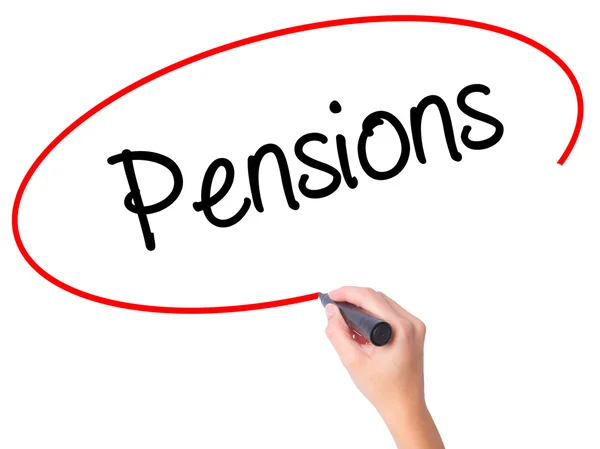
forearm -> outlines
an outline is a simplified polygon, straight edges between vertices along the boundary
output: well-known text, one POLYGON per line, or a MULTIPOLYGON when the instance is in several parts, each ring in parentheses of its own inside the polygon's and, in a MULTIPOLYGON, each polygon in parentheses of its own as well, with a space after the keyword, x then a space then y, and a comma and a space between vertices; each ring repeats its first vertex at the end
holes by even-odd
POLYGON ((397 405, 388 407, 380 413, 392 435, 396 444, 399 449, 444 449, 444 445, 432 417, 424 403, 418 404, 411 404, 407 406, 401 406, 397 405))

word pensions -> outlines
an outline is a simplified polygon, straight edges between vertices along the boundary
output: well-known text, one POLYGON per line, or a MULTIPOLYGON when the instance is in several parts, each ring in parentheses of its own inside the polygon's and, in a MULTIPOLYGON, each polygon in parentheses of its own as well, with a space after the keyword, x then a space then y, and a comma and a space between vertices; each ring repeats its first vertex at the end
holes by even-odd
MULTIPOLYGON (((130 191, 124 200, 125 208, 138 216, 147 250, 153 251, 156 247, 154 235, 151 231, 148 216, 166 209, 176 201, 183 189, 183 177, 178 165, 167 156, 154 152, 126 150, 107 159, 110 166, 122 162, 130 191), (167 197, 152 205, 144 205, 133 164, 136 160, 156 163, 169 170, 173 178, 173 189, 167 197)), ((231 161, 225 158, 218 158, 209 165, 203 178, 199 201, 192 204, 195 211, 202 211, 209 222, 215 226, 225 228, 237 224, 248 212, 252 204, 259 213, 264 211, 259 180, 262 159, 270 153, 276 160, 287 205, 294 210, 298 210, 300 205, 296 198, 287 160, 281 148, 275 144, 269 143, 260 147, 255 154, 248 157, 247 170, 251 197, 244 198, 239 209, 234 215, 224 218, 216 217, 212 210, 228 193, 233 185, 235 169, 231 161), (225 181, 213 195, 212 188, 216 173, 221 168, 225 170, 225 181)), ((366 175, 376 180, 386 180, 397 176, 407 164, 410 151, 410 141, 405 126, 392 114, 385 111, 377 111, 370 114, 364 119, 357 145, 358 158, 362 169, 366 175), (369 161, 367 154, 368 139, 374 135, 375 128, 385 122, 392 126, 399 138, 399 157, 394 166, 384 171, 376 170, 369 161)), ((315 189, 307 187, 309 174, 301 174, 297 188, 304 197, 315 199, 327 197, 339 188, 343 180, 349 188, 354 189, 359 184, 349 165, 347 144, 344 135, 336 135, 336 145, 339 162, 339 169, 307 155, 303 148, 310 142, 328 143, 326 135, 312 132, 301 136, 294 145, 294 153, 298 160, 308 167, 328 174, 332 179, 326 187, 315 189)), ((426 164, 422 132, 422 119, 427 107, 434 105, 439 112, 445 140, 451 157, 455 162, 463 158, 457 148, 449 108, 440 96, 431 95, 422 99, 410 112, 410 128, 416 156, 420 163, 426 164)), ((489 94, 491 89, 481 84, 473 84, 462 89, 457 96, 457 107, 469 117, 493 126, 495 132, 484 140, 470 140, 471 126, 464 126, 460 136, 462 142, 468 149, 481 150, 489 148, 499 142, 505 129, 499 120, 467 105, 466 100, 471 93, 489 94)), ((341 112, 341 106, 336 100, 330 103, 330 111, 336 115, 341 112)))

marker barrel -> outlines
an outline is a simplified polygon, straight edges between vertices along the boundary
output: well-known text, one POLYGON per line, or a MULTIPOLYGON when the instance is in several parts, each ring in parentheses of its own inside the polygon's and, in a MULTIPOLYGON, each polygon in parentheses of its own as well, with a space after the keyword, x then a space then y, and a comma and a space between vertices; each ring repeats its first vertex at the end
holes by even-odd
POLYGON ((332 300, 327 293, 319 293, 318 295, 323 307, 330 303, 337 305, 348 326, 361 335, 371 343, 376 346, 383 346, 390 341, 392 334, 392 328, 388 323, 374 316, 365 310, 352 304, 345 302, 337 302, 332 300))

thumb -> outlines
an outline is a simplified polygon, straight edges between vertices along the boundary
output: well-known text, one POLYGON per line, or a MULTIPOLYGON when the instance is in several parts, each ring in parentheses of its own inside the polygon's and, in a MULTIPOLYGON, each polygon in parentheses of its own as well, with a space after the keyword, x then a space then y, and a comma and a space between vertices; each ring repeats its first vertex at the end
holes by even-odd
POLYGON ((342 362, 346 368, 356 363, 362 354, 356 342, 352 337, 352 332, 346 323, 338 307, 333 304, 328 304, 325 309, 326 314, 328 319, 328 323, 326 329, 326 335, 333 346, 342 362))

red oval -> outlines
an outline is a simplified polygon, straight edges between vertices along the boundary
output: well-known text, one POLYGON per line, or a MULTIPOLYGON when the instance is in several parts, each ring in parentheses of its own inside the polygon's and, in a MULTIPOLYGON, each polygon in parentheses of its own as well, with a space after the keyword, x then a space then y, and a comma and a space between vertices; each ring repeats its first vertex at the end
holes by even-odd
POLYGON ((32 258, 23 245, 18 226, 18 213, 23 194, 32 176, 43 161, 58 144, 79 126, 98 112, 125 95, 142 86, 160 77, 192 63, 233 49, 273 38, 317 29, 363 23, 398 22, 422 22, 451 24, 486 30, 514 38, 535 48, 551 58, 566 73, 574 88, 577 100, 577 119, 573 134, 567 147, 558 162, 561 166, 567 160, 578 138, 583 120, 583 97, 578 81, 569 67, 553 52, 541 44, 523 35, 507 29, 485 23, 456 18, 412 15, 387 15, 350 18, 326 21, 292 27, 274 31, 239 40, 192 56, 155 72, 135 82, 109 97, 85 113, 69 126, 51 142, 35 161, 26 174, 18 190, 13 207, 12 218, 12 225, 15 241, 23 257, 36 272, 53 284, 70 293, 92 301, 116 307, 141 311, 163 313, 194 314, 237 312, 283 306, 312 300, 318 298, 316 293, 279 300, 251 304, 216 307, 170 307, 146 305, 123 302, 94 295, 75 288, 55 278, 40 267, 32 258))

